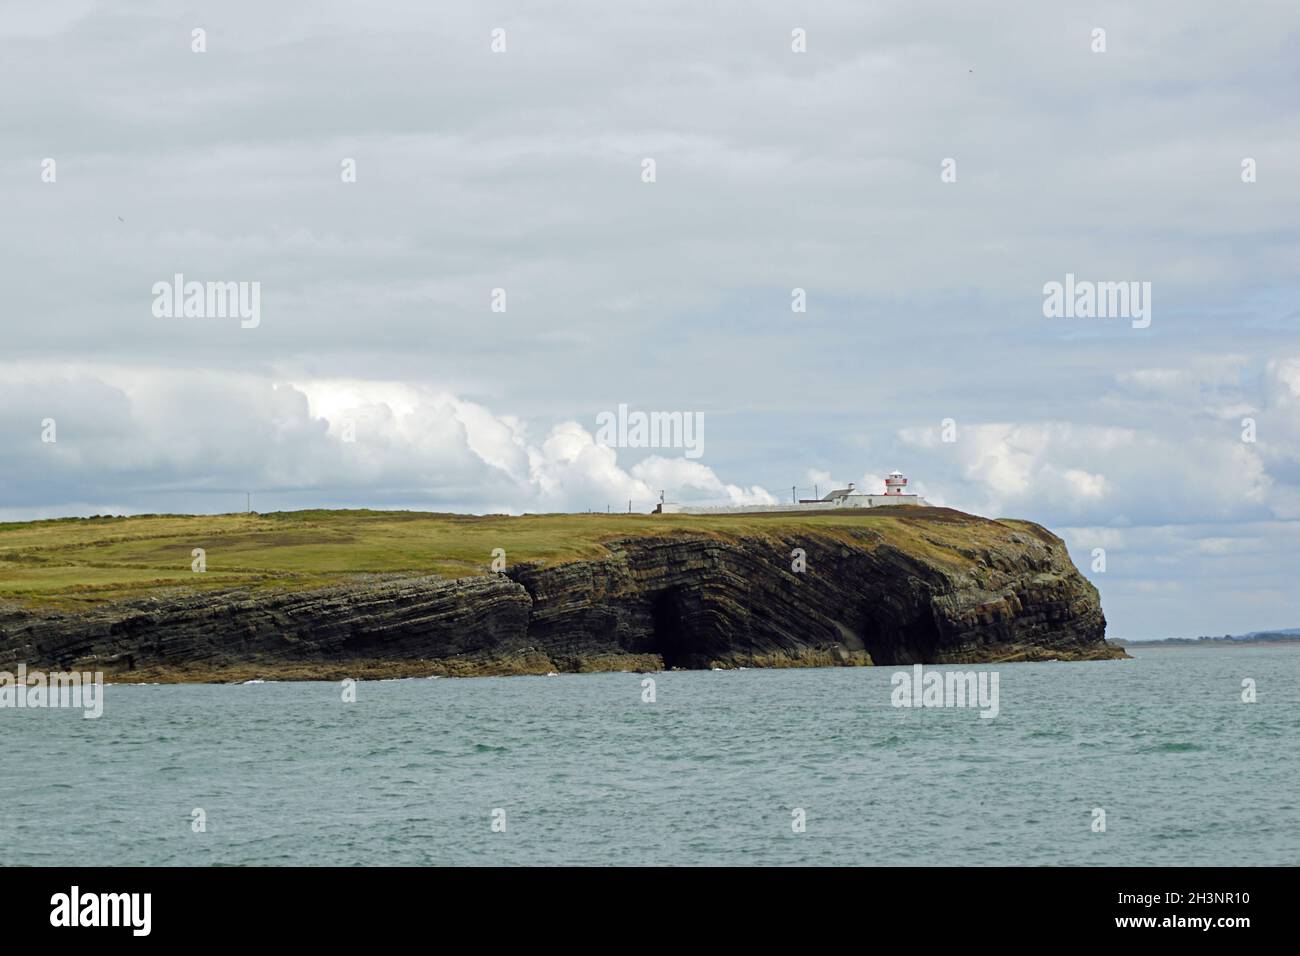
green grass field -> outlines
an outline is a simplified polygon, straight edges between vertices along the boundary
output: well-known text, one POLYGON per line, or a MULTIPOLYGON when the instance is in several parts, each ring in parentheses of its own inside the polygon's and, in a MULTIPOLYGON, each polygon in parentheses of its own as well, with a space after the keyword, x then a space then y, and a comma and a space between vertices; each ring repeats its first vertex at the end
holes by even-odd
POLYGON ((0 524, 0 599, 24 604, 68 608, 129 597, 163 587, 212 588, 304 588, 342 582, 362 574, 426 574, 455 577, 489 573, 493 549, 505 548, 507 561, 551 563, 601 556, 610 540, 631 536, 693 533, 717 537, 765 535, 786 541, 801 528, 845 536, 869 529, 884 543, 894 544, 941 563, 959 565, 966 560, 957 552, 1004 540, 1016 522, 991 522, 940 509, 906 509, 848 513, 732 515, 723 516, 563 514, 510 517, 357 510, 289 512, 257 515, 103 517, 0 524), (207 573, 191 570, 193 548, 206 550, 207 573))

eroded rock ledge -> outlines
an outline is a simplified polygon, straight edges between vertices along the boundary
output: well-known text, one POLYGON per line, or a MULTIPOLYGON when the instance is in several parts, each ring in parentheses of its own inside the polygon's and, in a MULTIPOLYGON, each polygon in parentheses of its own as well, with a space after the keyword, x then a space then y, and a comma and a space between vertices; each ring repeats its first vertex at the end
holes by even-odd
POLYGON ((942 535, 919 530, 914 548, 891 545, 870 527, 806 527, 730 533, 678 531, 612 540, 606 557, 551 566, 517 565, 506 572, 452 580, 429 577, 372 577, 342 586, 293 592, 242 589, 222 592, 177 590, 70 614, 0 606, 0 669, 24 660, 30 668, 103 670, 111 679, 181 681, 502 674, 673 668, 804 666, 1102 659, 1127 655, 1104 640, 1105 622, 1096 589, 1074 568, 1060 539, 1030 522, 996 522, 950 512, 935 521, 980 523, 979 547, 966 547, 949 526, 942 535), (795 547, 806 552, 806 571, 790 570, 795 547))

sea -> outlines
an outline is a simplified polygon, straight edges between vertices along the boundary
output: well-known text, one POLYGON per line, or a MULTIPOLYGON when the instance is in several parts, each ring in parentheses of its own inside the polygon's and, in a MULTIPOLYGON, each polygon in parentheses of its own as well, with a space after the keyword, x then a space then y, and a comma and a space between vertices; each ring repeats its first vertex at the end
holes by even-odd
POLYGON ((997 716, 982 717, 979 707, 894 707, 904 667, 693 671, 364 682, 273 682, 232 685, 109 685, 99 720, 65 709, 0 709, 0 845, 6 865, 851 865, 1295 865, 1300 862, 1300 644, 1244 647, 1131 648, 1132 660, 933 668, 998 674, 997 716))

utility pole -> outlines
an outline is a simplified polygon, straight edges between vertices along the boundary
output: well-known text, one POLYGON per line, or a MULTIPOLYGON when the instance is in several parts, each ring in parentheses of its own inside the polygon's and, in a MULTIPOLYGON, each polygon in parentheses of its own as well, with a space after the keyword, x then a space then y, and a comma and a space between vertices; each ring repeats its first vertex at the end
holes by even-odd
POLYGON ((797 486, 792 486, 792 503, 797 503, 797 486))
POLYGON ((251 513, 251 493, 246 491, 246 513, 251 513))

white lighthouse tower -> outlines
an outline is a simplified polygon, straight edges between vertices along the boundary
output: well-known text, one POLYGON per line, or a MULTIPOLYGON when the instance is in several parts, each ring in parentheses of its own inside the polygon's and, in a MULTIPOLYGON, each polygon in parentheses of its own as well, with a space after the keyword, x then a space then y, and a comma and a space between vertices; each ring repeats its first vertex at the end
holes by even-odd
POLYGON ((892 471, 885 479, 885 496, 901 496, 906 494, 906 488, 908 480, 900 471, 892 471))

